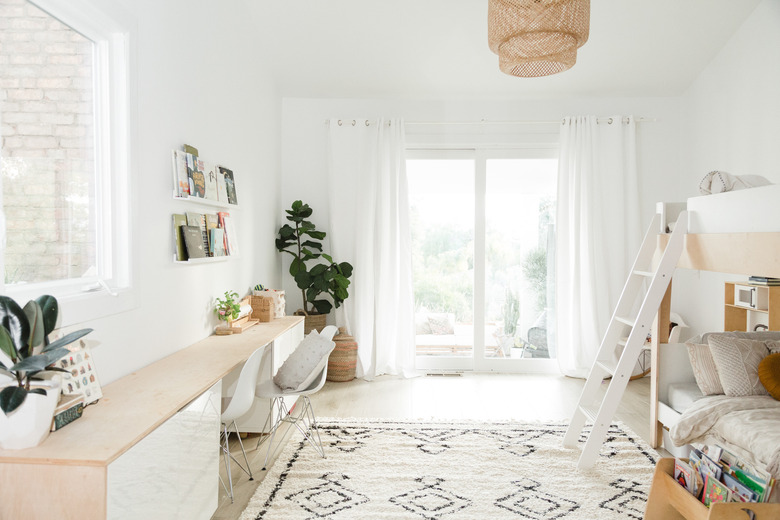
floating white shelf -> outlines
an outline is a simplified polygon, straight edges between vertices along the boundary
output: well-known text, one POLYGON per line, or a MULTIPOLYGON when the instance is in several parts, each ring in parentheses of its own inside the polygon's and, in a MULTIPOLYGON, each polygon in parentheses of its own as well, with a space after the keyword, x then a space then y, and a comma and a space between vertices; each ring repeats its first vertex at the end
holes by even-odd
POLYGON ((237 204, 230 204, 225 202, 202 198, 198 197, 186 196, 178 196, 174 191, 173 197, 175 200, 200 204, 213 207, 229 209, 233 208, 237 208, 240 206, 237 204))
POLYGON ((174 254, 174 264, 185 264, 189 265, 198 264, 204 264, 222 262, 227 261, 238 258, 238 255, 230 255, 217 257, 213 257, 195 258, 184 261, 177 260, 174 254))

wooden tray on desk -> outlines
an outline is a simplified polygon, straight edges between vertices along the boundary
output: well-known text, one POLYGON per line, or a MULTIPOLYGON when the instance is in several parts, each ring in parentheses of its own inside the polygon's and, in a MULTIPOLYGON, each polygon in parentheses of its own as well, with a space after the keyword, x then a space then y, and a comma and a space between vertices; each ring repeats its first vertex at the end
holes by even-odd
POLYGON ((709 509, 673 479, 674 465, 674 458, 661 458, 657 464, 643 520, 749 520, 749 515, 741 510, 746 509, 752 510, 755 514, 754 520, 775 520, 780 518, 780 503, 714 503, 709 509))
POLYGON ((234 334, 239 334, 243 332, 247 329, 259 323, 259 320, 253 318, 249 315, 239 319, 232 322, 232 329, 234 334))

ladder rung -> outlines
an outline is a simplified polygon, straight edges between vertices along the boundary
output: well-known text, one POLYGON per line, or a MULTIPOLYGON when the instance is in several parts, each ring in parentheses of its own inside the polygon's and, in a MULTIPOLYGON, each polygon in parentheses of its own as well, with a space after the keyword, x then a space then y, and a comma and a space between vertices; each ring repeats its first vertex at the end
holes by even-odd
POLYGON ((629 319, 621 317, 615 316, 615 320, 620 322, 631 327, 634 327, 635 323, 635 322, 629 319))
POLYGON ((626 346, 628 339, 628 337, 623 337, 625 338, 621 338, 617 343, 617 344, 622 346, 626 346))
POLYGON ((616 371, 617 365, 613 361, 609 360, 597 360, 596 365, 600 367, 610 375, 614 376, 616 371))
POLYGON ((637 270, 634 270, 633 273, 639 276, 647 277, 652 278, 655 274, 654 272, 637 270))
POLYGON ((598 405, 592 405, 590 406, 580 406, 579 409, 585 416, 590 422, 594 423, 596 422, 596 418, 598 414, 599 409, 598 405))

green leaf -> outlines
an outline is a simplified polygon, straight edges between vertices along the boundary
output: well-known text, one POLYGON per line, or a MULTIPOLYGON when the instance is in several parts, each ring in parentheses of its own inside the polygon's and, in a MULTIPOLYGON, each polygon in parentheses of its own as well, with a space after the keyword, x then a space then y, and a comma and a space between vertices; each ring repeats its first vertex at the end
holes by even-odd
POLYGON ((334 263, 332 257, 329 255, 323 253, 322 255, 326 260, 332 264, 334 263))
POLYGON ((338 265, 342 275, 347 278, 351 277, 351 276, 353 272, 353 266, 347 262, 342 262, 338 265))
POLYGON ((53 331, 56 326, 58 315, 58 303, 55 297, 50 295, 42 295, 35 300, 39 305, 42 311, 44 326, 44 335, 47 336, 53 331))
POLYGON ((307 289, 311 284, 312 279, 310 273, 303 271, 299 271, 294 277, 295 281, 297 285, 300 289, 307 289))
POLYGON ((302 247, 306 247, 312 249, 322 250, 322 246, 320 243, 308 240, 301 243, 302 247))
POLYGON ((334 275, 334 280, 338 286, 346 289, 350 284, 350 281, 344 277, 339 275, 335 276, 334 275))
POLYGON ((342 287, 338 287, 334 292, 334 299, 338 301, 340 300, 341 301, 345 300, 348 296, 348 292, 342 287))
POLYGON ((315 300, 317 301, 311 302, 320 314, 327 314, 332 310, 332 305, 329 301, 325 300, 315 300))
POLYGON ((310 274, 314 277, 318 277, 320 276, 328 270, 328 266, 323 264, 320 264, 316 265, 310 269, 310 274))
POLYGON ((301 200, 297 200, 293 202, 291 206, 293 212, 297 212, 300 211, 303 206, 303 204, 301 200))
POLYGON ((321 240, 325 238, 326 237, 326 233, 325 232, 312 230, 308 230, 304 232, 301 234, 305 234, 309 236, 314 239, 321 240))
POLYGON ((279 230, 279 236, 284 239, 290 239, 290 238, 295 236, 295 229, 290 226, 286 224, 279 230))
POLYGON ((300 272, 305 272, 306 268, 305 264, 302 260, 298 258, 294 258, 290 266, 289 272, 294 278, 300 272))
POLYGON ((19 355, 14 346, 13 341, 7 331, 4 327, 0 327, 0 349, 15 363, 19 355))
POLYGON ((23 310, 12 298, 5 296, 0 296, 0 324, 6 329, 10 336, 16 349, 20 356, 28 355, 27 349, 30 332, 29 322, 23 310))
POLYGON ((65 336, 54 341, 44 348, 43 352, 47 353, 53 350, 70 344, 93 331, 94 330, 90 328, 86 328, 70 333, 65 336))
POLYGON ((22 387, 16 386, 9 386, 0 391, 0 409, 7 415, 15 410, 23 403, 26 398, 28 391, 22 387))
POLYGON ((31 300, 25 305, 23 309, 30 325, 30 333, 28 343, 30 351, 40 345, 44 343, 44 325, 42 311, 37 301, 31 300))
POLYGON ((15 372, 24 371, 22 372, 43 371, 50 363, 48 360, 46 355, 42 354, 28 357, 15 364, 10 370, 15 372))
POLYGON ((321 291, 313 287, 310 287, 306 292, 306 300, 309 302, 314 302, 319 294, 321 294, 321 291))

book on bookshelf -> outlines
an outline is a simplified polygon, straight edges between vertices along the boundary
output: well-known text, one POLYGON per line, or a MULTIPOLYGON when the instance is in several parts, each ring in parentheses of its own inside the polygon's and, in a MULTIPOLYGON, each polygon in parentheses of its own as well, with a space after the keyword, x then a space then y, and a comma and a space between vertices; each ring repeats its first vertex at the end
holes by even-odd
POLYGON ((224 229, 226 249, 227 254, 231 256, 239 254, 239 249, 237 237, 237 234, 233 220, 227 212, 218 213, 223 230, 224 229))
POLYGON ((209 200, 218 201, 218 171, 215 165, 207 161, 203 161, 203 169, 205 184, 204 198, 209 200))
POLYGON ((222 170, 224 168, 220 167, 217 169, 218 173, 217 177, 218 189, 217 187, 218 193, 217 200, 224 203, 228 203, 227 189, 227 185, 225 180, 225 176, 222 170))
POLYGON ((223 174, 226 186, 227 202, 232 205, 237 205, 237 195, 233 171, 224 167, 220 167, 219 171, 223 174))
POLYGON ((200 227, 187 225, 181 227, 187 251, 188 258, 205 258, 207 255, 204 246, 200 227))
POLYGON ((183 214, 173 214, 174 247, 176 254, 176 260, 181 261, 185 261, 188 259, 186 247, 182 233, 181 226, 187 226, 187 217, 183 214))
POLYGON ((224 235, 224 229, 216 227, 211 229, 210 230, 210 249, 213 253, 212 256, 217 257, 221 257, 226 256, 225 244, 224 235))
POLYGON ((176 187, 176 196, 181 197, 189 196, 189 180, 187 168, 187 160, 186 155, 183 151, 177 150, 173 150, 173 167, 174 183, 176 187))
POLYGON ((205 254, 208 256, 208 235, 206 223, 206 219, 205 215, 200 213, 194 212, 186 212, 187 220, 187 226, 197 226, 200 230, 205 254))
POLYGON ((702 500, 705 505, 709 507, 712 503, 723 502, 727 502, 731 501, 731 493, 729 489, 713 475, 709 474, 705 479, 704 490, 702 500))
POLYGON ((189 190, 190 196, 200 198, 205 198, 205 191, 206 185, 205 176, 203 172, 204 166, 203 161, 193 154, 186 154, 187 162, 187 167, 189 186, 189 190))

